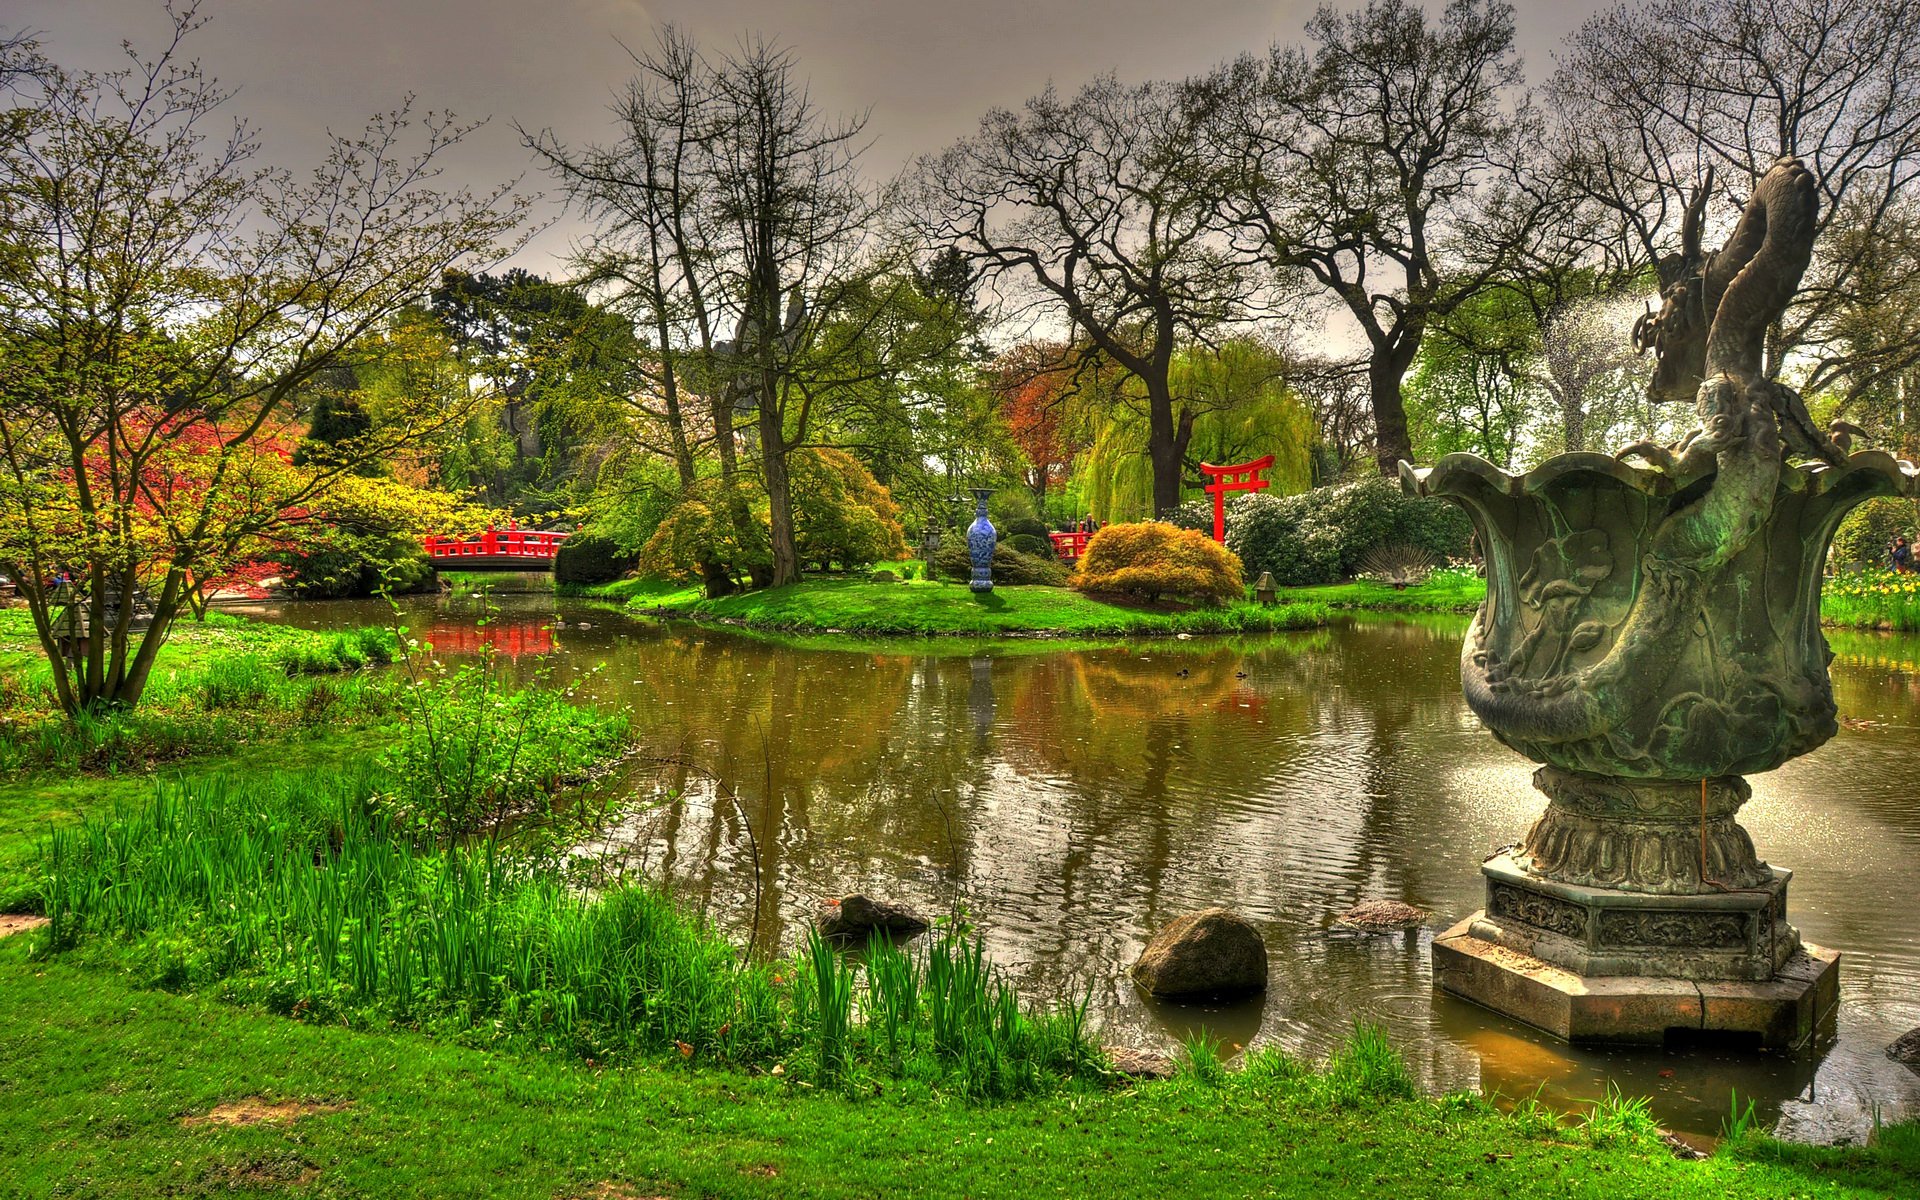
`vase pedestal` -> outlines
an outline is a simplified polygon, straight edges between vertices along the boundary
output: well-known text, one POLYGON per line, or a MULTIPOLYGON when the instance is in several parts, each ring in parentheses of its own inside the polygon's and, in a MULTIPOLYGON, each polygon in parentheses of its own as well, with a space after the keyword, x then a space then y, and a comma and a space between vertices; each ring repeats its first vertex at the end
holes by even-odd
POLYGON ((1468 932, 1478 939, 1527 955, 1582 976, 1651 976, 1680 979, 1760 982, 1772 978, 1800 946, 1798 932, 1784 919, 1790 871, 1763 867, 1770 878, 1754 887, 1690 894, 1656 894, 1566 883, 1530 875, 1510 853, 1501 853, 1481 865, 1486 887, 1486 908, 1470 920, 1468 932))
POLYGON ((1471 929, 1486 916, 1478 912, 1437 936, 1432 946, 1434 985, 1447 992, 1571 1042, 1651 1044, 1710 1034, 1748 1040, 1770 1049, 1799 1049, 1809 1044, 1837 1010, 1840 953, 1804 942, 1767 981, 1699 980, 1637 975, 1585 976, 1473 935, 1471 929))

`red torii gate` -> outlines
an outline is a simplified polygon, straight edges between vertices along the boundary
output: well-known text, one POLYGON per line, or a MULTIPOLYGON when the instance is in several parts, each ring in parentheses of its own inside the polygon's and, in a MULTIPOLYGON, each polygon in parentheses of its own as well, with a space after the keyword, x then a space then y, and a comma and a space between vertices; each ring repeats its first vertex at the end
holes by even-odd
POLYGON ((1224 543, 1224 505, 1226 493, 1237 491, 1258 491, 1271 487, 1271 481, 1261 478, 1261 471, 1272 467, 1275 457, 1271 453, 1261 458, 1240 464, 1223 466, 1202 463, 1199 469, 1213 480, 1202 489, 1213 496, 1214 519, 1213 540, 1224 543))

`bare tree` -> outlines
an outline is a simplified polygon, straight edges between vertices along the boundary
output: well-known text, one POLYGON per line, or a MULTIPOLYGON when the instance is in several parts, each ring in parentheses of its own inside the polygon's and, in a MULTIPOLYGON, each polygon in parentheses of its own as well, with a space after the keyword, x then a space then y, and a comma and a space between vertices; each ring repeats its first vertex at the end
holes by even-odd
POLYGON ((1769 333, 1765 369, 1775 377, 1792 361, 1804 392, 1836 392, 1844 410, 1877 385, 1920 366, 1920 323, 1862 342, 1843 333, 1906 286, 1901 271, 1886 271, 1884 248, 1905 220, 1920 172, 1920 3, 1915 0, 1658 0, 1600 13, 1574 34, 1552 89, 1568 153, 1569 178, 1617 223, 1624 254, 1658 267, 1663 287, 1675 279, 1710 221, 1730 218, 1778 157, 1796 155, 1809 165, 1821 191, 1815 257, 1793 305, 1769 333))
MULTIPOLYGON (((652 378, 663 419, 674 429, 689 383, 707 402, 727 502, 738 508, 736 429, 749 416, 768 497, 771 571, 755 583, 784 584, 799 578, 787 455, 807 442, 814 418, 842 378, 821 367, 828 343, 848 333, 840 317, 878 271, 868 245, 877 205, 858 172, 865 118, 830 120, 815 107, 790 52, 763 42, 748 42, 731 54, 710 59, 669 28, 653 53, 634 58, 640 74, 614 108, 621 135, 614 143, 575 154, 544 133, 528 139, 601 228, 581 250, 586 280, 629 308, 649 334, 652 378)), ((693 442, 682 432, 672 448, 684 484, 694 479, 693 442)), ((718 567, 708 573, 709 591, 726 586, 718 567)))
POLYGON ((998 109, 986 115, 976 135, 919 164, 913 206, 931 244, 955 247, 978 267, 1005 321, 1067 332, 1076 353, 1101 356, 1138 380, 1145 394, 1155 514, 1162 515, 1179 506, 1187 447, 1195 420, 1209 405, 1202 394, 1176 394, 1172 371, 1178 349, 1211 340, 1221 328, 1244 317, 1253 292, 1251 274, 1222 241, 1212 211, 1220 171, 1196 138, 1200 115, 1189 92, 1169 84, 1124 85, 1105 75, 1065 102, 1051 89, 1027 102, 1021 113, 998 109))
POLYGON ((1213 96, 1212 153, 1235 164, 1231 186, 1222 192, 1224 212, 1249 250, 1292 280, 1330 295, 1359 326, 1368 344, 1368 382, 1379 469, 1387 474, 1412 454, 1402 387, 1430 325, 1515 270, 1553 205, 1526 170, 1536 121, 1519 87, 1512 8, 1495 0, 1452 0, 1436 23, 1407 0, 1376 0, 1354 13, 1323 7, 1308 26, 1312 49, 1276 45, 1265 58, 1243 57, 1194 85, 1213 96))

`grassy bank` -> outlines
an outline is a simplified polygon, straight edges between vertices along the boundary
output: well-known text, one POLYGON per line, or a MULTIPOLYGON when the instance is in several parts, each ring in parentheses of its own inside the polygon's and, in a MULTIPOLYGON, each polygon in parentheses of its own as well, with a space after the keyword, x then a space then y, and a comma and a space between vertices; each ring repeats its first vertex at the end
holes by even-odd
MULTIPOLYGON (((1870 1150, 1787 1148, 1748 1135, 1706 1164, 1675 1161, 1639 1104, 1613 1100, 1582 1119, 1560 1119, 1530 1103, 1506 1115, 1474 1097, 1419 1098, 1404 1063, 1375 1031, 1363 1027, 1324 1065, 1263 1047, 1230 1072, 1198 1046, 1171 1082, 1129 1085, 1093 1046, 1082 1007, 1024 1004, 971 940, 950 937, 847 956, 816 940, 789 954, 748 955, 641 883, 596 878, 569 855, 565 813, 499 842, 447 839, 404 797, 468 759, 348 751, 322 770, 235 768, 161 780, 44 837, 19 891, 51 924, 0 941, 0 1073, 11 1119, 0 1127, 0 1195, 207 1196, 301 1187, 303 1194, 621 1198, 668 1196, 1297 1196, 1880 1197, 1920 1187, 1920 1130, 1895 1126, 1870 1150), (228 1126, 204 1121, 218 1106, 245 1101, 310 1106, 299 1120, 228 1126)), ((467 668, 424 703, 447 720, 438 738, 493 742, 478 723, 496 709, 489 684, 467 668)), ((597 717, 559 727, 535 722, 523 740, 542 796, 597 717)), ((488 790, 522 779, 515 764, 483 761, 476 772, 488 790)))
POLYGON ((1328 613, 1322 604, 1302 602, 1265 606, 1249 602, 1212 608, 1168 609, 1126 605, 1056 587, 1000 587, 987 594, 973 594, 965 584, 916 580, 880 584, 861 579, 811 578, 793 585, 708 600, 697 589, 651 580, 629 580, 581 591, 586 596, 623 602, 630 611, 702 621, 734 623, 748 628, 795 633, 840 632, 873 636, 988 636, 1003 635, 1080 637, 1259 632, 1312 628, 1325 623, 1328 613))
POLYGON ((1285 1066, 996 1105, 930 1102, 897 1093, 810 1088, 790 1077, 663 1064, 607 1069, 560 1056, 493 1052, 430 1038, 282 1018, 186 992, 150 991, 68 961, 32 962, 17 938, 0 943, 0 1048, 10 1116, 0 1129, 9 1196, 194 1197, 277 1193, 305 1181, 299 1195, 503 1198, 999 1196, 1224 1197, 1240 1196, 1696 1198, 1827 1197, 1862 1200, 1912 1194, 1920 1182, 1912 1127, 1889 1129, 1876 1150, 1819 1151, 1750 1141, 1702 1163, 1677 1162, 1637 1121, 1614 1110, 1589 1127, 1555 1124, 1537 1112, 1510 1119, 1471 1099, 1422 1100, 1363 1093, 1363 1072, 1334 1064, 1346 1092, 1285 1066), (216 1106, 250 1098, 319 1105, 299 1121, 242 1125, 199 1124, 216 1106))
POLYGON ((366 667, 389 664, 396 654, 395 633, 381 627, 320 633, 220 614, 176 624, 158 656, 140 704, 133 711, 69 718, 57 710, 50 672, 24 610, 0 610, 0 780, 3 786, 36 781, 58 788, 78 777, 109 777, 141 771, 266 740, 329 735, 392 715, 392 689, 366 667))
POLYGON ((1276 595, 1282 603, 1311 603, 1324 605, 1330 609, 1381 612, 1452 613, 1470 614, 1478 608, 1485 596, 1485 581, 1470 571, 1435 572, 1425 583, 1401 589, 1364 579, 1330 585, 1280 589, 1276 595))
POLYGON ((1824 585, 1822 600, 1822 622, 1835 627, 1920 632, 1920 575, 1871 571, 1831 578, 1824 585))
MULTIPOLYGON (((653 578, 571 589, 568 594, 620 602, 637 612, 699 620, 728 620, 753 628, 816 634, 831 630, 872 635, 1022 635, 1101 636, 1144 634, 1251 632, 1305 628, 1324 623, 1329 611, 1472 614, 1485 598, 1485 580, 1465 571, 1446 571, 1417 586, 1400 589, 1367 580, 1278 590, 1276 607, 1247 604, 1174 613, 1122 605, 1054 588, 998 588, 986 601, 973 598, 963 585, 917 581, 887 584, 841 579, 810 579, 794 586, 706 601, 697 587, 653 578)), ((1822 622, 1832 628, 1920 631, 1920 575, 1898 576, 1882 572, 1827 580, 1823 595, 1822 622)))

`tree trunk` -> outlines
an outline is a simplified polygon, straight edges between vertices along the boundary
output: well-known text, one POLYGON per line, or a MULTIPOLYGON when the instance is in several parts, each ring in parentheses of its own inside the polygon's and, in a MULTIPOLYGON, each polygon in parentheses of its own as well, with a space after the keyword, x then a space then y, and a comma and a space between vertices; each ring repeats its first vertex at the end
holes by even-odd
POLYGON ((1405 370, 1413 355, 1404 352, 1382 353, 1377 350, 1369 372, 1369 385, 1376 432, 1376 460, 1381 474, 1390 478, 1397 476, 1399 462, 1412 460, 1413 456, 1402 389, 1405 370))
POLYGON ((778 405, 771 402, 772 385, 769 381, 759 404, 758 415, 763 473, 769 500, 769 530, 772 559, 771 586, 780 586, 799 581, 801 572, 796 549, 790 489, 786 458, 787 452, 778 405))
POLYGON ((1564 448, 1567 452, 1583 451, 1585 447, 1585 430, 1586 414, 1578 399, 1569 397, 1560 401, 1562 417, 1564 448))
POLYGON ((1149 457, 1152 469, 1154 517, 1162 520, 1180 505, 1184 471, 1184 456, 1191 435, 1192 419, 1188 413, 1175 417, 1169 382, 1163 377, 1159 379, 1142 378, 1149 395, 1149 457))
MULTIPOLYGON (((753 517, 737 485, 737 451, 733 421, 733 389, 724 385, 712 388, 716 395, 710 406, 720 467, 724 503, 735 529, 743 531, 749 529, 753 517)), ((757 588, 766 586, 771 576, 765 567, 750 563, 747 568, 752 585, 757 588)), ((734 590, 733 580, 722 567, 720 573, 725 576, 728 591, 734 590)))

